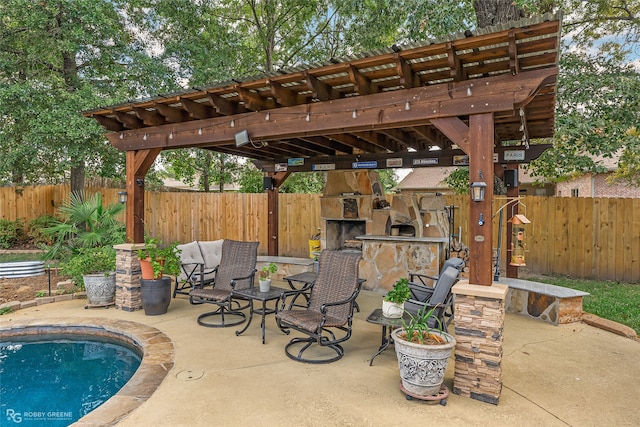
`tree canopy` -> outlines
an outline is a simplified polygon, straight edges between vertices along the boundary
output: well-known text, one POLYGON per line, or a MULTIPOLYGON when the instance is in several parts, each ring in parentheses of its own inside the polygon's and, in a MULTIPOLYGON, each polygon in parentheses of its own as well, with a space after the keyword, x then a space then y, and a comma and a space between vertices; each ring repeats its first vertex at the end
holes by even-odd
MULTIPOLYGON (((5 0, 0 6, 0 184, 25 184, 71 180, 74 190, 82 186, 85 171, 90 176, 122 176, 124 157, 105 141, 100 125, 78 114, 83 110, 174 91, 180 88, 199 87, 239 77, 290 67, 376 48, 438 36, 552 10, 565 9, 563 43, 557 99, 556 134, 551 141, 555 147, 531 165, 533 173, 544 180, 560 180, 577 173, 599 169, 595 156, 620 158, 617 176, 640 185, 639 91, 640 47, 640 0, 461 0, 127 0, 5 0)), ((184 153, 162 156, 174 174, 192 178, 213 164, 220 167, 206 169, 203 188, 232 179, 231 159, 194 157, 188 149, 184 153)))

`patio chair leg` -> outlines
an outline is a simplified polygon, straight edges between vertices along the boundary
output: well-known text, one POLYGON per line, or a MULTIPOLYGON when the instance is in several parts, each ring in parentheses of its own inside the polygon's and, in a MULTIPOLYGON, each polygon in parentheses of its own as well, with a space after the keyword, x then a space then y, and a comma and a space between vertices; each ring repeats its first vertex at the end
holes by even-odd
POLYGON ((230 311, 225 307, 221 307, 216 310, 211 312, 207 312, 199 315, 197 319, 197 323, 202 326, 215 328, 220 327, 226 327, 235 326, 241 324, 246 321, 246 316, 244 313, 237 311, 230 311), (222 322, 218 323, 209 323, 204 321, 203 319, 215 316, 220 316, 222 322), (225 316, 236 316, 241 318, 237 320, 230 323, 226 322, 225 316))
POLYGON ((342 358, 344 354, 344 349, 338 344, 323 345, 322 348, 330 348, 336 352, 336 356, 328 358, 318 359, 312 359, 303 357, 303 353, 318 341, 312 337, 304 338, 297 337, 299 338, 293 338, 285 347, 285 354, 291 359, 300 362, 314 364, 324 364, 336 361, 342 358), (305 343, 299 351, 297 355, 291 354, 290 347, 301 343, 305 343))

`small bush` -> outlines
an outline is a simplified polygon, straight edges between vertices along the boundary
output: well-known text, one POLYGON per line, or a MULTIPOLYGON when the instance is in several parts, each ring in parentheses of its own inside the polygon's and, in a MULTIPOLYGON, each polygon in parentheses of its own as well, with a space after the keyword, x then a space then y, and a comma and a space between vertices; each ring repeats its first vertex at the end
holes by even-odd
POLYGON ((4 219, 0 219, 0 248, 7 249, 16 244, 20 241, 24 234, 23 224, 21 220, 11 221, 4 219))
POLYGON ((43 229, 54 226, 59 221, 54 216, 48 215, 43 215, 32 220, 28 223, 27 230, 27 236, 32 243, 37 246, 48 245, 53 245, 53 239, 51 235, 44 232, 43 229))

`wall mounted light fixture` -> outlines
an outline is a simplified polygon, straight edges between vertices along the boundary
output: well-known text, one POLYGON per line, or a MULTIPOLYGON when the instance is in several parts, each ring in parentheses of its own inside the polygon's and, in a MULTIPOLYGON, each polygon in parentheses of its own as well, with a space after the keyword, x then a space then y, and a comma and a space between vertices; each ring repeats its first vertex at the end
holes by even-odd
POLYGON ((485 192, 487 185, 485 182, 481 181, 479 182, 473 182, 470 187, 471 189, 471 197, 472 201, 477 202, 481 202, 485 200, 485 192))
POLYGON ((118 195, 118 199, 119 203, 124 204, 126 204, 128 199, 128 195, 126 191, 121 191, 117 193, 118 195))

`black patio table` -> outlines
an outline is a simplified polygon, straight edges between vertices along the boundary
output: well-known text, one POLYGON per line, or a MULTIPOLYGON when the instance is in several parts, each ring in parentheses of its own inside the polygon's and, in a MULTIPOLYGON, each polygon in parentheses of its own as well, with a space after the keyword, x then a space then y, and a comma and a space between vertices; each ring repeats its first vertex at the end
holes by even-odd
POLYGON ((288 290, 279 287, 271 286, 269 291, 262 293, 258 287, 252 287, 233 291, 233 295, 249 301, 249 317, 243 329, 236 331, 236 335, 238 336, 247 330, 252 321, 253 314, 256 313, 262 316, 261 324, 262 332, 262 343, 265 344, 265 318, 267 314, 275 314, 277 311, 277 305, 272 309, 266 307, 267 301, 278 300, 283 292, 288 290), (254 301, 262 301, 262 308, 254 309, 254 301))
POLYGON ((409 314, 405 312, 403 314, 403 318, 391 318, 384 316, 381 308, 377 308, 367 317, 366 321, 370 323, 382 325, 382 337, 381 344, 377 352, 371 357, 370 366, 372 366, 374 359, 385 350, 386 350, 393 341, 391 334, 392 330, 402 326, 402 321, 404 317, 405 322, 409 322, 410 318, 409 314), (387 327, 389 328, 387 332, 387 327))

